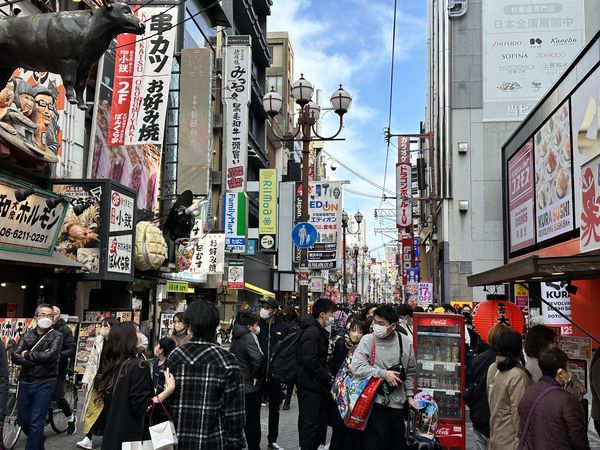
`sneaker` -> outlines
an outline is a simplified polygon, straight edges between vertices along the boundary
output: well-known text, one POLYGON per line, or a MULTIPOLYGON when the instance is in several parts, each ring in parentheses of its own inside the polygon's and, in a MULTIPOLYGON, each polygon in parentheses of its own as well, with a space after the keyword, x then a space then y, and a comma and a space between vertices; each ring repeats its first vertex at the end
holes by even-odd
POLYGON ((77 430, 77 419, 75 415, 72 415, 68 420, 67 435, 71 436, 75 434, 77 430))
POLYGON ((76 443, 76 447, 88 450, 92 450, 92 448, 93 448, 91 439, 90 439, 86 436, 85 435, 84 439, 76 443))
POLYGON ((290 410, 290 403, 287 403, 287 402, 283 404, 282 411, 283 409, 285 411, 290 410))
POLYGON ((280 450, 284 450, 283 447, 279 446, 276 442, 271 442, 273 443, 269 443, 267 448, 271 449, 280 450))

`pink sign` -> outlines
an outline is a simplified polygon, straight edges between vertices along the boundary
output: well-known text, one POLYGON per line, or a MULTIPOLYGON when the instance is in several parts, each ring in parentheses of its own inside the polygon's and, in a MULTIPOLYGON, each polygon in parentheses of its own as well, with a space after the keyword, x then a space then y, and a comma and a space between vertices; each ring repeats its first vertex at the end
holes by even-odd
POLYGON ((533 154, 533 143, 530 139, 508 162, 508 180, 509 184, 508 188, 510 241, 510 251, 513 252, 531 246, 535 244, 534 187, 533 154))

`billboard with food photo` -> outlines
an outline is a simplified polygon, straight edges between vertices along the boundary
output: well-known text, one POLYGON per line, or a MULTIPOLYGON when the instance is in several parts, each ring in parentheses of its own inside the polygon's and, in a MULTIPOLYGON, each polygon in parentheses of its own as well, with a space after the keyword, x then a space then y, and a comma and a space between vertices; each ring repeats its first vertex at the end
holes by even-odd
POLYGON ((569 105, 568 100, 550 117, 534 136, 535 162, 535 188, 536 210, 537 242, 539 243, 573 230, 573 206, 571 162, 572 158, 569 105))

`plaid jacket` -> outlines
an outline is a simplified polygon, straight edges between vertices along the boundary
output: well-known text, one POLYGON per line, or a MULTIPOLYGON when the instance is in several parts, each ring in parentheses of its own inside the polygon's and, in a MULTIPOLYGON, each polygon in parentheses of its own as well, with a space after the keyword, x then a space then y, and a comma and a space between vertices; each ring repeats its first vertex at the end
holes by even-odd
POLYGON ((244 393, 242 374, 235 356, 214 343, 194 339, 173 351, 169 354, 166 364, 176 381, 176 390, 168 399, 166 403, 172 415, 179 441, 178 450, 234 450, 246 448, 243 429, 245 416, 244 393))

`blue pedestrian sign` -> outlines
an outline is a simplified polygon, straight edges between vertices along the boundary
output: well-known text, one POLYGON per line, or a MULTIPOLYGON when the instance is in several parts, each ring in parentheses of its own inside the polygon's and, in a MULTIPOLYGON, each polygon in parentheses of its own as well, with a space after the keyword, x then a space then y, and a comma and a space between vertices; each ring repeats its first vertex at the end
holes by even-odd
POLYGON ((316 241, 318 236, 316 228, 311 224, 307 222, 301 222, 296 225, 292 231, 292 240, 294 244, 298 247, 303 249, 307 249, 312 247, 316 241))

